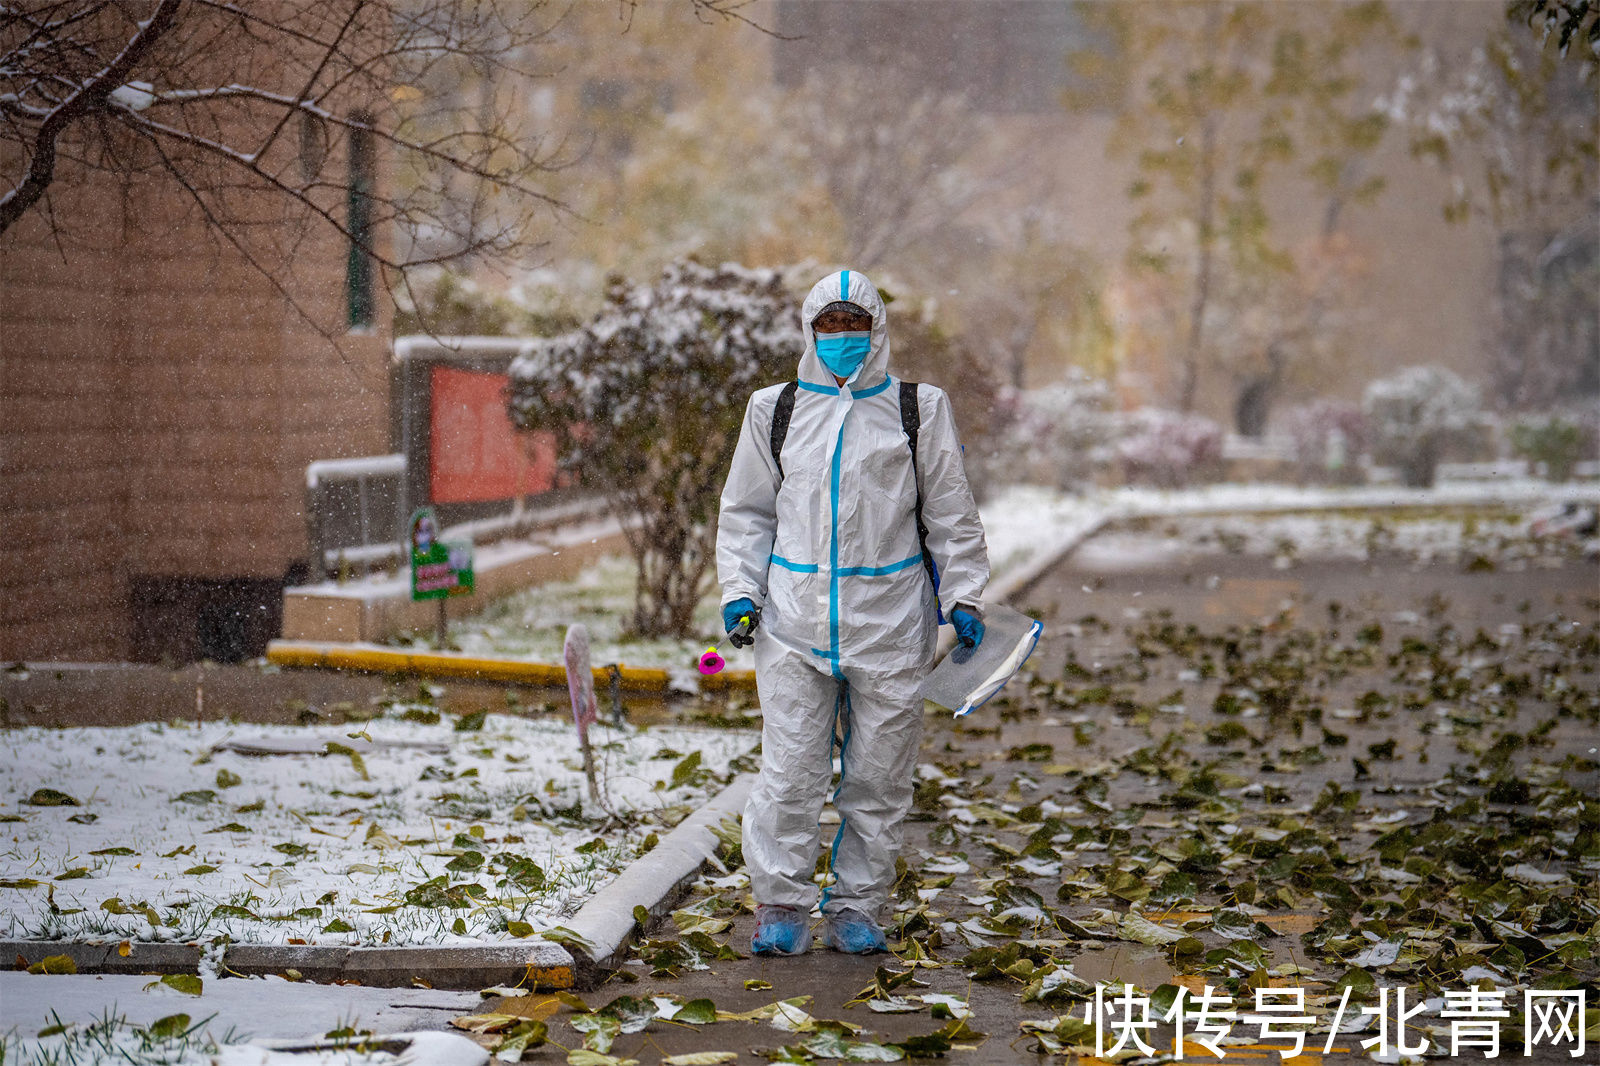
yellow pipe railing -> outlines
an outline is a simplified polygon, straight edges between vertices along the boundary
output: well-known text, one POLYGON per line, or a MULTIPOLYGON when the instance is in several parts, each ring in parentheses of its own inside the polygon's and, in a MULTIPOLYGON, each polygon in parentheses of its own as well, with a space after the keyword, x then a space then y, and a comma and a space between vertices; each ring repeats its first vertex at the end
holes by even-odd
MULTIPOLYGON (((277 640, 269 644, 266 659, 277 666, 412 674, 431 677, 449 677, 543 686, 566 687, 567 679, 565 666, 514 660, 435 652, 418 652, 358 645, 277 640)), ((668 670, 620 665, 620 686, 625 691, 664 694, 670 681, 668 670)), ((610 683, 610 671, 603 667, 592 669, 596 688, 603 692, 610 683)))

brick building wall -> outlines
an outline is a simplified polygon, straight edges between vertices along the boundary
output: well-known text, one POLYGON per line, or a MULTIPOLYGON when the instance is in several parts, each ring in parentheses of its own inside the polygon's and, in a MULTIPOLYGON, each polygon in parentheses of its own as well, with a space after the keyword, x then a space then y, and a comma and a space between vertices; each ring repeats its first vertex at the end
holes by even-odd
MULTIPOLYGON (((100 181, 52 190, 55 211, 90 240, 58 248, 42 212, 19 222, 0 249, 0 508, 10 535, 0 563, 0 660, 230 657, 275 635, 283 577, 307 554, 303 471, 310 460, 388 451, 387 324, 328 340, 305 322, 270 282, 183 210, 175 187, 153 183, 131 189, 100 181)), ((343 322, 346 246, 329 230, 301 240, 280 279, 319 322, 343 322)))

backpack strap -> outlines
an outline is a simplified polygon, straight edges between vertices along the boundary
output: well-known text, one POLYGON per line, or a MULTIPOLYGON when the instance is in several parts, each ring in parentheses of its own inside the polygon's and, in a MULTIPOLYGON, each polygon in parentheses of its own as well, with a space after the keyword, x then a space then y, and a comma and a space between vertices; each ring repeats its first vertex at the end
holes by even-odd
POLYGON ((770 431, 770 448, 772 457, 778 469, 780 481, 783 477, 781 454, 791 419, 798 387, 798 381, 790 381, 780 393, 775 405, 770 431))
MULTIPOLYGON (((924 568, 928 574, 937 598, 939 583, 938 568, 927 546, 927 529, 923 516, 923 502, 917 463, 920 422, 920 409, 918 397, 918 382, 901 381, 899 393, 902 427, 907 437, 911 455, 916 494, 915 511, 915 521, 924 568)), ((938 620, 941 625, 945 622, 942 611, 938 611, 938 620)))

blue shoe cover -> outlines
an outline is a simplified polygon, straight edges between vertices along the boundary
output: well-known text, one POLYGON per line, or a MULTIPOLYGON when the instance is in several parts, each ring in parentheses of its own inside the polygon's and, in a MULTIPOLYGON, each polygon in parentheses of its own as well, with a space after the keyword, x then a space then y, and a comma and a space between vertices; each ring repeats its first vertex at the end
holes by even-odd
POLYGON ((826 943, 834 949, 846 953, 861 955, 885 952, 887 948, 885 936, 882 930, 874 920, 856 911, 846 909, 827 916, 826 943))
POLYGON ((807 951, 810 946, 810 934, 807 916, 795 908, 779 905, 758 905, 756 909, 757 925, 751 941, 752 953, 758 955, 798 955, 807 951))

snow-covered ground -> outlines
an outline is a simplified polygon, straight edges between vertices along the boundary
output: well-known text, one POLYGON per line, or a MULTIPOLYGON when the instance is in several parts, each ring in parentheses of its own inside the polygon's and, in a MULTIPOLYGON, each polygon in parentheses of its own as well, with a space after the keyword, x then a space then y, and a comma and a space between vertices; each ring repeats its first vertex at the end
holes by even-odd
POLYGON ((752 732, 596 726, 590 731, 603 790, 598 804, 589 800, 573 725, 565 716, 531 719, 489 714, 478 731, 459 731, 425 704, 391 707, 380 718, 333 728, 173 722, 120 728, 14 729, 7 733, 8 751, 0 769, 0 935, 29 939, 96 938, 108 941, 215 941, 352 945, 461 943, 531 936, 554 927, 639 853, 651 833, 663 832, 713 794, 756 740, 752 732))
POLYGON ((146 976, 44 976, 0 972, 0 1062, 26 1066, 60 1063, 160 1064, 164 1066, 467 1066, 484 1062, 487 1055, 464 1037, 435 1032, 418 1033, 422 1041, 403 1052, 364 1048, 363 1033, 386 1034, 437 1029, 453 1017, 474 1013, 480 1000, 478 993, 301 984, 277 977, 205 981, 198 994, 188 994, 146 976), (352 1034, 345 1049, 292 1053, 281 1050, 283 1043, 321 1043, 340 1031, 352 1034), (257 1038, 281 1048, 245 1044, 257 1038), (168 1019, 188 1016, 182 1027, 168 1019))
POLYGON ((1311 560, 1367 560, 1380 553, 1401 555, 1419 564, 1438 562, 1472 564, 1517 569, 1532 565, 1551 565, 1582 549, 1576 540, 1528 537, 1528 521, 1511 514, 1444 516, 1421 514, 1290 514, 1167 517, 1150 520, 1153 528, 1145 531, 1112 529, 1097 534, 1075 552, 1074 559, 1092 569, 1116 562, 1141 568, 1180 566, 1208 555, 1231 554, 1269 557, 1280 570, 1311 560))

